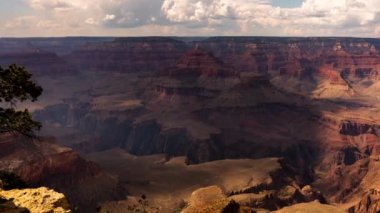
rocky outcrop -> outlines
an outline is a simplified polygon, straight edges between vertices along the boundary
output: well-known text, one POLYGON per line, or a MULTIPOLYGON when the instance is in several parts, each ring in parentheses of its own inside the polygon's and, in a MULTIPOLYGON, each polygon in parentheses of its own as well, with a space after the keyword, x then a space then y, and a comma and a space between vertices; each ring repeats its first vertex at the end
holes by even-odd
POLYGON ((63 194, 54 191, 44 187, 40 187, 42 188, 16 189, 5 191, 0 189, 0 199, 7 199, 0 202, 0 211, 2 212, 17 213, 15 212, 45 213, 70 213, 71 211, 67 200, 63 194))
POLYGON ((354 121, 346 120, 347 121, 343 121, 341 124, 340 134, 345 135, 354 136, 358 136, 364 134, 372 134, 376 135, 377 134, 376 130, 378 127, 378 126, 374 124, 362 123, 354 121))
MULTIPOLYGON (((276 159, 268 159, 267 163, 262 160, 260 166, 266 164, 265 168, 271 171, 265 175, 261 174, 253 168, 242 170, 238 166, 229 172, 223 172, 223 176, 220 181, 212 181, 216 186, 204 188, 198 190, 192 193, 191 197, 187 201, 190 210, 195 211, 203 208, 207 209, 220 204, 227 204, 232 201, 245 209, 252 211, 261 209, 276 210, 282 207, 292 205, 301 202, 307 202, 317 200, 321 202, 326 202, 319 191, 308 185, 301 187, 297 184, 293 172, 284 167, 273 168, 274 164, 269 164, 276 159)), ((195 168, 209 167, 208 172, 215 172, 215 166, 220 165, 222 169, 227 170, 228 165, 236 166, 239 164, 233 164, 233 160, 227 160, 223 161, 216 161, 192 166, 195 168)))
POLYGON ((303 212, 324 213, 328 213, 332 212, 339 213, 343 213, 347 212, 343 209, 332 205, 321 204, 317 201, 313 201, 315 202, 303 203, 298 204, 288 207, 281 209, 273 212, 276 213, 284 213, 303 212))
MULTIPOLYGON (((222 189, 217 186, 211 186, 209 187, 201 188, 193 192, 187 203, 187 207, 182 211, 183 213, 204 212, 229 212, 233 213, 246 212, 256 212, 262 210, 266 211, 275 210, 284 206, 290 206, 275 212, 286 212, 291 209, 295 209, 300 208, 299 204, 293 205, 291 204, 305 202, 304 195, 297 189, 291 186, 287 186, 278 191, 274 190, 263 190, 259 192, 245 193, 230 196, 226 196, 222 190, 222 189)), ((324 207, 326 211, 334 208, 340 210, 339 212, 344 212, 343 209, 327 205, 320 204, 318 200, 316 200, 309 206, 315 205, 319 205, 321 206, 316 206, 316 210, 323 210, 324 208, 319 207, 324 207)), ((305 190, 302 190, 303 193, 305 190)))
POLYGON ((316 173, 321 175, 314 181, 313 186, 321 190, 329 202, 338 203, 357 203, 348 211, 353 212, 367 212, 371 211, 375 212, 377 208, 377 200, 376 193, 377 185, 376 183, 378 178, 374 172, 377 168, 378 144, 379 140, 376 130, 378 125, 375 120, 369 119, 364 119, 364 114, 359 114, 361 115, 342 117, 337 116, 338 122, 332 120, 330 128, 334 131, 329 133, 330 140, 327 141, 321 156, 321 162, 315 166, 316 173))
MULTIPOLYGON (((244 212, 240 208, 242 207, 238 204, 232 200, 227 198, 219 187, 215 186, 209 186, 211 187, 202 188, 197 190, 193 192, 188 203, 188 206, 180 212, 184 213, 211 212, 220 213, 235 212, 233 213, 244 212)), ((247 212, 252 212, 251 210, 247 212)))
POLYGON ((380 196, 379 192, 375 189, 371 189, 370 191, 361 196, 360 202, 354 206, 348 209, 350 210, 347 210, 351 213, 375 213, 380 211, 380 196))
POLYGON ((46 186, 64 193, 67 197, 71 205, 77 208, 79 212, 93 212, 98 204, 107 200, 124 197, 124 189, 119 187, 117 178, 101 171, 97 165, 81 158, 79 154, 68 148, 57 145, 52 139, 46 138, 34 141, 23 137, 15 137, 11 135, 2 135, 0 142, 3 147, 0 153, 0 157, 1 161, 0 166, 1 170, 13 172, 33 187, 46 186))

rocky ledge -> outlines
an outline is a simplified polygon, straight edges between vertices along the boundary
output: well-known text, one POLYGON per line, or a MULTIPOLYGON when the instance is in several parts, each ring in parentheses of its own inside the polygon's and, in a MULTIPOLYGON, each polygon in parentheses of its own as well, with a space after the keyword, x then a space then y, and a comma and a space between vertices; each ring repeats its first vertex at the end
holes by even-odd
POLYGON ((195 191, 192 194, 187 207, 181 213, 187 213, 208 212, 244 212, 240 210, 241 206, 233 200, 226 197, 221 188, 217 186, 209 186, 211 187, 202 188, 195 191))
POLYGON ((72 212, 69 207, 69 203, 64 195, 53 190, 49 189, 45 187, 37 188, 20 189, 4 190, 2 188, 2 183, 0 179, 0 212, 19 213, 24 213, 28 212, 33 213, 70 213, 72 212))

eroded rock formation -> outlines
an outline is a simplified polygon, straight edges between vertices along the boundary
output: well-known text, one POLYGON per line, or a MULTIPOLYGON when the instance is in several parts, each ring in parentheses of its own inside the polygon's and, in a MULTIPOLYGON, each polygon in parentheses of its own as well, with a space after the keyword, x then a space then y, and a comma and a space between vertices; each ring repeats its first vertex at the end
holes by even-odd
MULTIPOLYGON (((91 76, 88 86, 61 82, 64 88, 81 88, 69 93, 76 98, 65 99, 53 105, 40 107, 35 113, 35 117, 61 133, 59 141, 86 154, 117 147, 137 156, 165 154, 165 162, 176 156, 185 156, 186 163, 193 165, 218 160, 227 159, 283 157, 282 166, 290 181, 279 184, 274 192, 269 190, 267 185, 232 193, 239 202, 247 204, 253 200, 254 205, 273 210, 278 207, 311 200, 319 190, 326 203, 351 204, 343 208, 356 212, 378 211, 376 192, 379 188, 377 182, 378 176, 375 172, 378 165, 379 145, 379 122, 378 101, 380 84, 378 77, 380 62, 380 41, 376 39, 342 38, 281 38, 219 37, 187 42, 171 38, 147 38, 119 38, 111 42, 103 41, 84 45, 64 57, 66 61, 91 76), (101 75, 93 72, 107 72, 101 75), (311 190, 313 195, 307 198, 311 190), (254 192, 263 192, 260 196, 254 192)), ((61 153, 64 158, 79 164, 74 156, 61 153)), ((75 82, 75 75, 71 80, 75 82)))

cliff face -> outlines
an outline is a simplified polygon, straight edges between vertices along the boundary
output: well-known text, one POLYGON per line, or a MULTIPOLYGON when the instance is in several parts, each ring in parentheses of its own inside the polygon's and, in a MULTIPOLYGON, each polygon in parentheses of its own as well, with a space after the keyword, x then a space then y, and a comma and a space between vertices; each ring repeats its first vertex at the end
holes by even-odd
MULTIPOLYGON (((273 71, 298 78, 308 78, 326 65, 331 66, 331 70, 339 76, 363 79, 364 78, 377 79, 379 70, 379 41, 375 39, 335 38, 272 38, 238 37, 219 37, 206 39, 199 41, 186 42, 179 39, 159 37, 129 38, 106 38, 20 39, 1 39, 0 44, 2 48, 0 57, 2 64, 17 63, 24 65, 37 74, 46 74, 54 70, 58 73, 71 73, 76 70, 89 71, 124 72, 153 71, 159 71, 172 66, 178 62, 178 66, 182 65, 180 59, 188 50, 198 47, 213 55, 226 66, 232 67, 234 72, 256 72, 262 74, 267 74, 273 71)), ((212 73, 219 69, 212 60, 210 61, 205 60, 203 64, 211 63, 207 69, 212 73)), ((329 75, 323 77, 329 79, 329 75)))
POLYGON ((23 138, 16 138, 10 135, 1 135, 1 142, 2 149, 0 155, 1 157, 0 170, 13 172, 26 182, 32 186, 47 186, 65 194, 68 198, 73 207, 78 207, 79 211, 88 212, 95 211, 95 207, 100 203, 112 199, 116 199, 123 196, 123 189, 118 187, 118 179, 101 171, 99 167, 94 164, 83 159, 77 153, 70 149, 57 145, 50 139, 45 138, 40 141, 33 141, 23 138))
POLYGON ((75 51, 67 56, 66 59, 80 69, 110 72, 128 72, 151 71, 158 71, 175 63, 188 48, 188 46, 183 42, 169 38, 153 37, 148 37, 146 38, 121 38, 111 42, 92 44, 86 45, 75 51))
POLYGON ((60 37, 62 38, 56 37, 57 38, 51 37, 47 37, 43 38, 0 38, 0 46, 1 48, 0 53, 19 53, 32 50, 31 49, 39 50, 46 52, 51 52, 61 56, 69 54, 73 51, 84 45, 93 43, 102 42, 107 42, 112 41, 116 38, 106 37, 60 37))
POLYGON ((262 73, 266 73, 270 71, 280 71, 283 73, 300 76, 307 76, 314 69, 322 65, 332 65, 336 72, 348 74, 361 78, 368 77, 376 77, 379 63, 379 41, 372 39, 331 38, 254 38, 245 37, 225 38, 221 37, 219 38, 211 38, 199 43, 200 46, 210 51, 227 63, 231 64, 240 71, 256 71, 262 73))

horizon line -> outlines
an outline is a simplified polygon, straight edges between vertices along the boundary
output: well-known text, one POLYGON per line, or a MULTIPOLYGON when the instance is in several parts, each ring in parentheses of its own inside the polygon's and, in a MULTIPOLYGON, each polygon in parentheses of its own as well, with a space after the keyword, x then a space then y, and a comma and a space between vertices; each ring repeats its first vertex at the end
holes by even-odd
POLYGON ((340 38, 363 39, 380 39, 380 37, 370 37, 348 36, 288 36, 258 35, 221 35, 199 36, 196 35, 192 36, 179 36, 161 35, 153 36, 149 35, 135 36, 110 36, 106 35, 96 36, 86 36, 76 35, 74 36, 24 36, 0 36, 0 39, 43 39, 66 38, 340 38))

